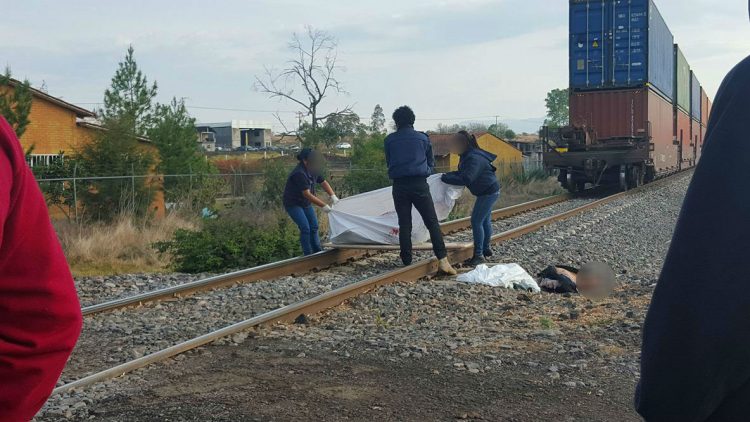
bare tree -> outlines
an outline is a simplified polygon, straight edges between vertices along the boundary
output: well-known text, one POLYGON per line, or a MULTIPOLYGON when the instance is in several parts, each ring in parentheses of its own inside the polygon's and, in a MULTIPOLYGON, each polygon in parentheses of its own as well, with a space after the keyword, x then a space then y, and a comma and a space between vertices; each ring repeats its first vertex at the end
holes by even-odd
POLYGON ((311 125, 313 129, 317 129, 320 123, 333 116, 347 115, 352 113, 351 105, 319 117, 318 108, 325 97, 332 93, 347 94, 342 85, 335 76, 336 71, 341 69, 337 62, 337 40, 328 33, 308 26, 303 37, 295 32, 288 48, 295 53, 296 57, 287 62, 287 68, 279 72, 269 68, 265 68, 265 78, 256 77, 255 87, 258 91, 268 94, 270 98, 277 98, 289 100, 301 106, 311 118, 311 125))

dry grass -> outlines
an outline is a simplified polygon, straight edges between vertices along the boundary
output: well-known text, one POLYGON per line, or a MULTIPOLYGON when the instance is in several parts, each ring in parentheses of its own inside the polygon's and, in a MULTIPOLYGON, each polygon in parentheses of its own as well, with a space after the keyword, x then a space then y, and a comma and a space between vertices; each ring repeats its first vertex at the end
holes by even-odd
POLYGON ((133 217, 123 216, 111 223, 78 224, 62 221, 54 224, 74 276, 106 275, 111 274, 160 272, 168 269, 170 265, 169 260, 159 255, 152 247, 153 243, 172 239, 175 230, 182 228, 195 228, 196 224, 173 214, 163 219, 143 222, 137 222, 133 217))

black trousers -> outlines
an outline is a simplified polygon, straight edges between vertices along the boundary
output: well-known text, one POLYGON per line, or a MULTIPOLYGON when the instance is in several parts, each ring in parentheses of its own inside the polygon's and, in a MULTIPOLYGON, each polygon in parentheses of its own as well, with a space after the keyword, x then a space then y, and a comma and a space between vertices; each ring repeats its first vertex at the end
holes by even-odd
POLYGON ((448 257, 439 222, 426 178, 422 177, 408 177, 394 180, 393 189, 393 196, 395 208, 398 216, 401 258, 407 262, 411 261, 412 251, 411 235, 412 231, 412 205, 419 212, 430 234, 434 252, 438 259, 448 257))

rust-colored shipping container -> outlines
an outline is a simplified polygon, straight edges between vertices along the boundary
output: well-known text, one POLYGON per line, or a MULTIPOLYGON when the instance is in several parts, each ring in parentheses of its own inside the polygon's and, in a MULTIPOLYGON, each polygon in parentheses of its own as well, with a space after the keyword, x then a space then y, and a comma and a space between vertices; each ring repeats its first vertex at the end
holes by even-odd
POLYGON ((709 107, 710 102, 706 92, 702 87, 701 90, 701 123, 704 127, 708 125, 708 120, 710 112, 710 105, 709 107))
POLYGON ((692 148, 690 145, 691 141, 692 121, 688 113, 679 108, 676 108, 674 118, 674 131, 673 136, 677 143, 680 155, 680 168, 686 168, 693 157, 692 148))
MULTIPOLYGON (((572 92, 570 99, 570 110, 571 126, 591 128, 598 140, 617 138, 641 138, 650 134, 653 149, 651 156, 656 174, 678 170, 680 165, 680 155, 678 146, 674 144, 674 108, 672 103, 651 89, 641 87, 640 89, 582 92, 572 92)), ((688 115, 686 139, 690 136, 690 119, 688 115)))

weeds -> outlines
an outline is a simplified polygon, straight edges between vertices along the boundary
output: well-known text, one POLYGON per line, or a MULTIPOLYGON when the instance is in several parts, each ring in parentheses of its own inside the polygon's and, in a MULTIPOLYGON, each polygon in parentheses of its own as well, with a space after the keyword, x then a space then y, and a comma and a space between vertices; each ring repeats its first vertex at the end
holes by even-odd
POLYGON ((168 269, 170 265, 169 257, 159 256, 151 245, 156 242, 165 241, 171 238, 178 229, 192 229, 196 227, 196 223, 172 214, 158 220, 137 222, 131 215, 121 215, 110 223, 101 222, 97 223, 78 224, 68 221, 55 221, 55 227, 74 276, 102 275, 138 272, 160 272, 168 269))
POLYGON ((543 329, 547 329, 547 330, 555 328, 555 324, 550 318, 546 317, 540 317, 539 320, 540 325, 543 329))

